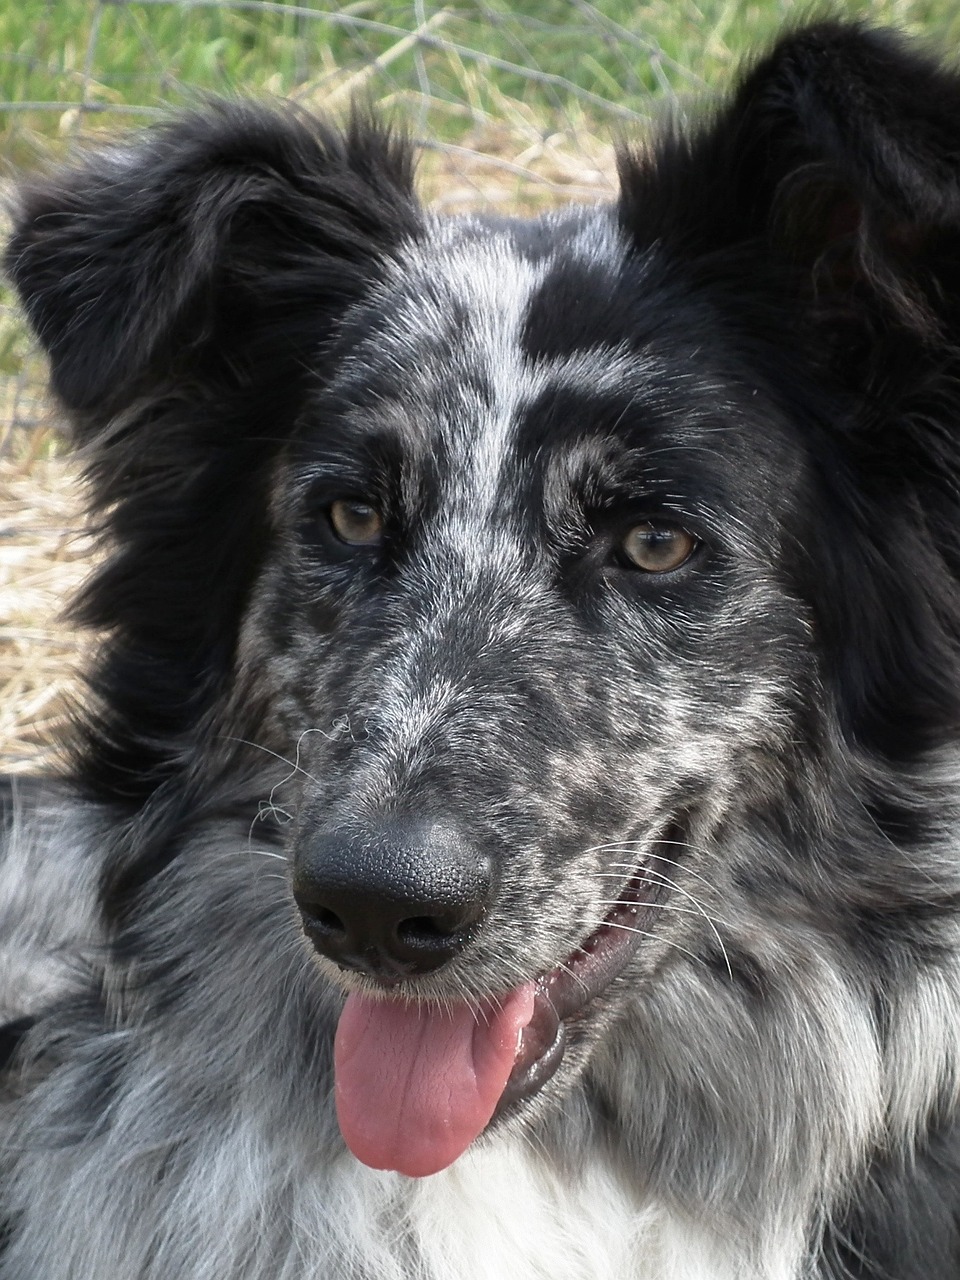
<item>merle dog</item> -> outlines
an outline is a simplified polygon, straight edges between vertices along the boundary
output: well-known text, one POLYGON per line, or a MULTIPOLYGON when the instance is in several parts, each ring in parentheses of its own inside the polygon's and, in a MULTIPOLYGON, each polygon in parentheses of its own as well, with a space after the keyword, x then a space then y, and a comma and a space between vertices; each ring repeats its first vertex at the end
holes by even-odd
POLYGON ((960 79, 894 35, 827 23, 787 36, 699 126, 622 155, 619 202, 522 221, 435 218, 416 203, 409 146, 363 117, 343 132, 300 114, 236 103, 211 107, 22 187, 7 261, 69 417, 109 553, 75 608, 103 637, 63 780, 8 789, 2 912, 6 1074, 0 1190, 5 1226, 1 1280, 761 1280, 960 1276, 960 79))

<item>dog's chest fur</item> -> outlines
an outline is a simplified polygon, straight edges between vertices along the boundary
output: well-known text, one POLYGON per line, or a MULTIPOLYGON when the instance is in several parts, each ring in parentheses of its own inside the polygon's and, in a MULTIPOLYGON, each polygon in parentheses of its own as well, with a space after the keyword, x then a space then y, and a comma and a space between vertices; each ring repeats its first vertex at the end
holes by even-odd
MULTIPOLYGON (((575 1176, 564 1177, 523 1144, 501 1143, 471 1152, 449 1170, 425 1181, 369 1170, 347 1155, 325 1171, 298 1184, 285 1208, 291 1222, 286 1231, 266 1228, 261 1244, 275 1261, 274 1280, 324 1280, 332 1274, 343 1280, 596 1280, 784 1280, 794 1272, 771 1257, 755 1267, 733 1239, 725 1239, 660 1207, 640 1204, 630 1186, 598 1154, 586 1158, 575 1176)), ((236 1256, 237 1234, 209 1239, 202 1251, 204 1268, 190 1273, 197 1280, 262 1274, 249 1257, 236 1256)), ((239 1204, 252 1203, 256 1193, 249 1181, 256 1173, 256 1161, 234 1165, 235 1177, 219 1183, 224 1212, 207 1218, 211 1228, 239 1204)))
MULTIPOLYGON (((335 1171, 326 1205, 327 1231, 342 1235, 342 1256, 359 1249, 357 1279, 407 1280, 413 1275, 439 1280, 455 1276, 460 1280, 575 1280, 744 1280, 754 1272, 733 1241, 726 1241, 658 1207, 639 1204, 634 1190, 597 1154, 586 1158, 575 1177, 564 1177, 519 1143, 503 1144, 472 1152, 443 1174, 417 1183, 370 1171, 348 1159, 335 1171), (397 1250, 397 1232, 403 1231, 406 1248, 397 1250), (330 1212, 336 1196, 343 1212, 330 1212)), ((789 1272, 765 1268, 760 1274, 771 1280, 789 1272)))

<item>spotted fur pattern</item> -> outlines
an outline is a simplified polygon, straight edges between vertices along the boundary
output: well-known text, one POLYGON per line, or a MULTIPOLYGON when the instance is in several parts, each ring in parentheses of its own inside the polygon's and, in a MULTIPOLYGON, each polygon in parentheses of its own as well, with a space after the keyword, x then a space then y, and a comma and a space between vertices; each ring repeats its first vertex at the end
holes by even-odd
POLYGON ((239 104, 213 107, 23 187, 6 266, 52 363, 53 384, 70 416, 109 554, 75 609, 106 636, 75 733, 69 792, 11 795, 0 884, 0 1009, 8 1019, 0 1201, 6 1223, 1 1280, 500 1280, 906 1280, 960 1274, 957 1109, 960 1098, 960 441, 960 160, 960 80, 891 34, 825 24, 786 37, 697 128, 622 157, 620 202, 527 220, 436 219, 415 202, 407 147, 360 117, 343 133, 303 116, 239 104), (455 960, 403 988, 414 999, 485 1001, 561 964, 601 924, 637 869, 657 889, 630 964, 575 1022, 560 1070, 446 1171, 422 1181, 364 1168, 343 1146, 331 1105, 331 1043, 344 992, 371 983, 313 954, 290 896, 291 865, 313 839, 425 814, 464 835, 491 860, 495 885, 480 929, 455 960), (628 532, 646 523, 691 534, 693 554, 666 573, 643 572, 624 553, 628 532), (385 537, 373 547, 344 545, 330 529, 330 504, 346 495, 381 513, 385 537))

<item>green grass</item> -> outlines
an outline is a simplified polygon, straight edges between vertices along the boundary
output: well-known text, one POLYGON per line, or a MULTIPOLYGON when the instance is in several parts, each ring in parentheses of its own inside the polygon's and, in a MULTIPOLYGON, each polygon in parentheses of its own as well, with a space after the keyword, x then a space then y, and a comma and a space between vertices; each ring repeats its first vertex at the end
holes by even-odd
MULTIPOLYGON (((22 163, 43 140, 72 135, 78 127, 111 129, 201 91, 324 92, 350 79, 377 98, 400 101, 424 131, 439 138, 455 139, 475 121, 501 117, 506 108, 534 114, 547 130, 574 120, 605 128, 604 117, 648 113, 652 94, 688 95, 723 80, 742 53, 769 40, 780 25, 811 11, 792 0, 740 3, 730 0, 597 0, 488 0, 483 4, 365 0, 338 8, 339 21, 279 10, 194 7, 172 3, 97 3, 93 0, 20 0, 0 6, 0 100, 21 104, 21 109, 0 110, 0 156, 22 163), (424 18, 428 20, 427 44, 400 43, 424 18), (79 119, 68 105, 85 102, 95 110, 79 119), (24 103, 65 105, 23 110, 24 103), (375 58, 385 59, 382 67, 369 70, 375 58)), ((858 13, 928 35, 948 50, 960 43, 960 11, 955 0, 875 0, 868 5, 833 5, 833 12, 858 13)))

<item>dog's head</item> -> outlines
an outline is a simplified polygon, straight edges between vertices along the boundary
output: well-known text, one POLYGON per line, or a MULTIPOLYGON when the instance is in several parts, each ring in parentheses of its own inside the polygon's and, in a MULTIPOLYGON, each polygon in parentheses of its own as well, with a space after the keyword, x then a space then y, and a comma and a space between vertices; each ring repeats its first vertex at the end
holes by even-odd
MULTIPOLYGON (((340 134, 301 117, 236 104, 192 117, 26 189, 7 265, 44 345, 116 550, 83 598, 81 616, 111 633, 94 678, 100 717, 85 740, 87 780, 101 798, 132 805, 191 786, 228 739, 251 739, 297 764, 281 801, 291 812, 292 889, 310 939, 351 992, 340 1030, 341 1108, 351 1145, 369 1161, 426 1173, 453 1158, 493 1113, 572 1078, 625 1006, 690 957, 718 981, 755 995, 765 964, 749 940, 772 909, 805 920, 849 808, 864 801, 865 760, 907 764, 955 735, 960 717, 956 344, 960 337, 960 84, 889 36, 825 25, 785 39, 708 123, 622 159, 620 204, 515 223, 435 219, 415 203, 407 149, 367 122, 340 134), (394 1091, 402 1067, 421 1083, 395 1112, 397 1139, 366 1123, 377 1090, 394 1091), (427 1119, 444 1088, 458 1100, 434 1132, 427 1119), (803 852, 793 867, 768 854, 779 841, 803 852)), ((110 868, 109 894, 128 900, 151 871, 120 850, 110 868)), ((897 830, 914 817, 876 794, 871 820, 897 830)), ((838 883, 863 885, 864 866, 833 867, 838 883)))

